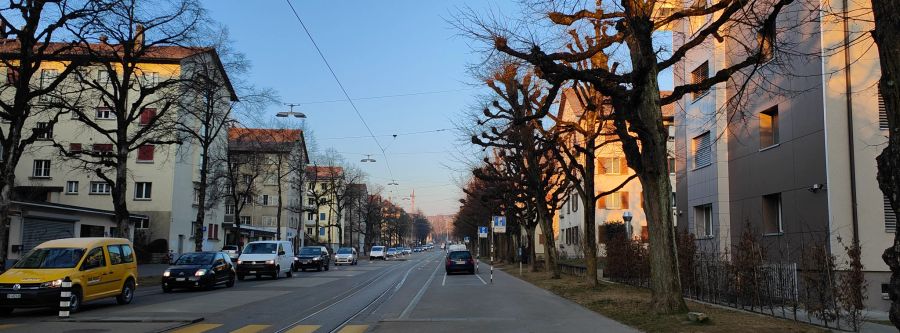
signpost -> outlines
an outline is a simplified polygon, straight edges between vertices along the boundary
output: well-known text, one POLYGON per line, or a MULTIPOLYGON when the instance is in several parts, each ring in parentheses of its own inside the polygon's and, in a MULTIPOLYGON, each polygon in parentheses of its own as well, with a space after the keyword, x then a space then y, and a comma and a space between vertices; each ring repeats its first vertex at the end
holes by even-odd
POLYGON ((488 236, 488 227, 484 226, 479 226, 478 233, 479 238, 487 238, 488 236))
MULTIPOLYGON (((501 233, 506 233, 506 216, 492 216, 492 234, 501 233)), ((493 235, 491 235, 490 242, 491 259, 490 276, 490 282, 493 283, 493 264, 494 254, 493 235)))

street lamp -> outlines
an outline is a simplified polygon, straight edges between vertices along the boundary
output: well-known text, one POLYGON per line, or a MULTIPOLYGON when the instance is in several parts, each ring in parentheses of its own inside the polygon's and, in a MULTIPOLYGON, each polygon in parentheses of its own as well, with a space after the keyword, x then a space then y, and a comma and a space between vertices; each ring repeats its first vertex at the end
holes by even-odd
POLYGON ((297 112, 293 111, 293 107, 295 106, 299 106, 299 104, 287 103, 289 104, 285 104, 285 105, 290 107, 290 111, 282 111, 277 113, 276 116, 277 117, 285 118, 286 117, 292 116, 296 118, 306 118, 305 114, 301 112, 297 112))
POLYGON ((629 240, 632 239, 632 227, 631 222, 633 218, 633 214, 629 211, 625 211, 623 214, 623 219, 625 223, 626 231, 629 240))
POLYGON ((392 180, 392 181, 387 184, 387 185, 392 186, 390 185, 396 186, 400 185, 394 180, 392 180))
POLYGON ((371 155, 367 154, 366 153, 366 158, 361 159, 361 162, 366 163, 366 162, 371 163, 377 162, 376 161, 376 160, 371 158, 371 155))

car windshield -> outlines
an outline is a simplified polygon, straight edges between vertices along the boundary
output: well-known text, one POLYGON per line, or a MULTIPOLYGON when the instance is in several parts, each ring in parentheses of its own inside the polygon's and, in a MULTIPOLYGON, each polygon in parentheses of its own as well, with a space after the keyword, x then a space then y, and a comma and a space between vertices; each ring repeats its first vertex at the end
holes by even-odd
POLYGON ((175 265, 206 265, 211 264, 214 258, 214 254, 210 253, 187 253, 182 255, 181 255, 175 263, 175 265))
POLYGON ((340 248, 337 252, 337 254, 352 254, 352 249, 350 248, 340 248))
POLYGON ((22 259, 17 262, 14 268, 33 269, 71 268, 75 267, 83 256, 85 250, 78 248, 39 248, 31 251, 22 259))
POLYGON ((244 248, 243 254, 276 254, 277 248, 277 244, 273 243, 250 243, 244 248))
POLYGON ((394 248, 390 248, 386 251, 391 252, 396 252, 396 249, 394 248))
POLYGON ((237 250, 237 246, 233 245, 227 245, 229 246, 225 246, 224 245, 223 250, 229 251, 227 250, 237 250))
POLYGON ((372 251, 384 251, 385 248, 382 246, 374 246, 372 249, 372 251))
POLYGON ((471 259, 472 257, 470 252, 466 251, 456 251, 454 252, 450 252, 449 256, 451 260, 464 260, 471 259))
POLYGON ((317 255, 321 254, 321 248, 313 247, 305 247, 300 249, 300 255, 317 255))

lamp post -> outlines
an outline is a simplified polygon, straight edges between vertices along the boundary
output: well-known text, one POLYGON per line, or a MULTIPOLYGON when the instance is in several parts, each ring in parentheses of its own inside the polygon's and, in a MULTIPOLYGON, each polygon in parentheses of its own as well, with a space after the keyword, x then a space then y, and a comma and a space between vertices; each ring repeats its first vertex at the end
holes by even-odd
POLYGON ((376 162, 376 160, 371 158, 371 155, 367 154, 366 153, 366 158, 361 159, 361 162, 364 163, 372 163, 376 162))
POLYGON ((623 214, 623 219, 625 223, 626 231, 629 240, 633 239, 632 238, 632 227, 631 222, 633 218, 633 214, 629 211, 625 211, 623 214))
MULTIPOLYGON (((304 167, 301 166, 298 171, 299 176, 298 181, 299 201, 297 233, 296 233, 295 238, 299 238, 299 247, 304 247, 306 234, 305 229, 305 224, 303 220, 303 195, 304 189, 303 185, 304 173, 304 167)), ((286 118, 291 117, 305 120, 307 117, 304 113, 292 110, 294 107, 300 105, 295 103, 287 103, 284 105, 289 106, 290 110, 288 111, 279 111, 275 116, 279 118, 286 118)), ((296 251, 297 243, 295 240, 294 245, 296 251)), ((280 236, 281 229, 276 231, 280 236)), ((278 212, 280 217, 281 212, 278 212)))

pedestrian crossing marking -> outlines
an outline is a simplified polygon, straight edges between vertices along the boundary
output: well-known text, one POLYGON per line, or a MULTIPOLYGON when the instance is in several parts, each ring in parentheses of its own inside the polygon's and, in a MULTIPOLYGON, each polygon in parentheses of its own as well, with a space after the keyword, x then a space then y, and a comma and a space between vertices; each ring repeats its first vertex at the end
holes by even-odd
POLYGON ((320 325, 298 325, 293 327, 289 330, 284 333, 311 333, 315 331, 321 327, 320 325))
POLYGON ((208 331, 222 326, 222 324, 195 324, 189 326, 174 330, 173 333, 200 333, 208 331))
POLYGON ((18 324, 0 324, 0 330, 3 330, 16 327, 20 325, 18 324))
POLYGON ((257 324, 255 325, 247 325, 239 329, 233 331, 230 333, 256 333, 261 331, 271 326, 269 325, 263 325, 257 324))
POLYGON ((366 331, 368 327, 368 325, 347 325, 339 331, 337 332, 340 333, 362 333, 366 331))

